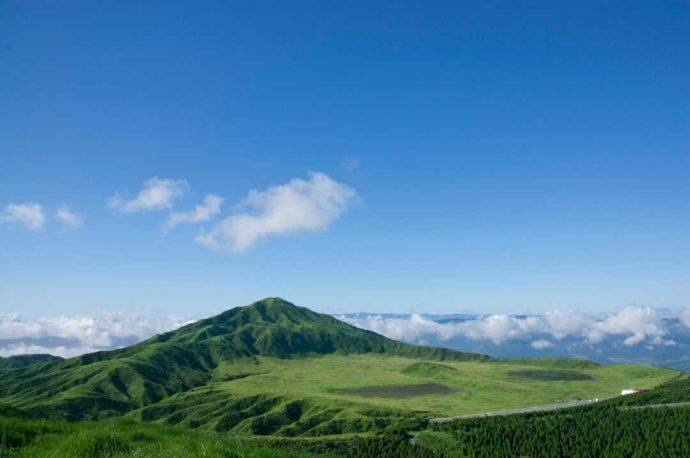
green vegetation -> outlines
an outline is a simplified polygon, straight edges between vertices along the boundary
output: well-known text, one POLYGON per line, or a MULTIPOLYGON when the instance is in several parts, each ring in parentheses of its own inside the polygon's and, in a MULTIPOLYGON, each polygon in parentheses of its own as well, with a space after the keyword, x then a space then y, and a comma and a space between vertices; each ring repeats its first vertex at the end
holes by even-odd
MULTIPOLYGON (((577 399, 612 398, 629 385, 653 387, 678 377, 678 371, 635 365, 604 366, 581 360, 549 359, 497 360, 481 355, 403 344, 278 299, 266 299, 152 338, 137 345, 115 351, 94 353, 66 360, 41 355, 0 359, 0 420, 0 456, 61 456, 70 449, 70 456, 274 456, 279 452, 357 456, 456 456, 458 451, 471 455, 515 442, 529 455, 537 442, 527 436, 553 434, 557 441, 573 441, 567 419, 574 415, 584 424, 597 422, 592 415, 623 425, 622 442, 640 432, 631 425, 635 396, 595 406, 604 410, 568 410, 523 416, 482 418, 428 426, 429 420, 564 402, 577 399), (490 438, 492 434, 506 434, 506 442, 490 438)), ((658 421, 667 442, 676 434, 685 411, 643 410, 650 418, 644 429, 658 421)), ((643 395, 650 404, 688 398, 688 388, 680 379, 643 395)), ((609 443, 602 444, 600 450, 610 452, 609 443)))
POLYGON ((260 355, 286 359, 305 355, 360 354, 398 355, 413 358, 456 361, 487 361, 489 357, 439 348, 420 347, 397 342, 374 333, 356 328, 327 315, 318 314, 280 299, 266 299, 251 305, 229 310, 215 317, 200 321, 121 350, 94 353, 67 360, 50 360, 13 370, 0 379, 0 396, 4 402, 22 408, 29 408, 38 415, 75 420, 108 418, 151 405, 171 396, 211 383, 219 366, 260 355))
POLYGON ((426 450, 449 456, 596 456, 619 457, 690 456, 690 406, 657 408, 629 409, 604 404, 557 411, 461 420, 443 424, 434 424, 417 436, 417 445, 426 450))
POLYGON ((676 376, 678 372, 656 368, 645 368, 641 372, 637 366, 597 366, 579 371, 591 377, 584 380, 534 380, 509 376, 511 371, 543 369, 519 364, 464 361, 436 363, 375 354, 331 355, 286 359, 260 357, 239 359, 219 366, 214 373, 215 382, 175 395, 131 413, 134 418, 237 434, 267 434, 290 437, 311 437, 324 434, 381 433, 406 418, 426 418, 456 416, 506 409, 555 403, 569 400, 614 397, 633 380, 636 385, 654 386, 676 376), (448 387, 442 392, 422 392, 415 388, 421 385, 448 387), (263 426, 264 420, 271 424, 270 429, 263 426))
POLYGON ((675 379, 663 384, 657 389, 632 395, 619 397, 607 401, 606 404, 613 406, 649 406, 690 402, 690 379, 688 374, 684 374, 675 379))
POLYGON ((531 366, 536 366, 555 369, 594 369, 602 366, 601 364, 591 361, 583 359, 571 358, 543 357, 545 358, 520 358, 505 360, 504 361, 513 364, 523 364, 531 366))
POLYGON ((33 354, 29 355, 21 355, 11 356, 6 358, 0 357, 0 373, 6 371, 29 366, 34 364, 52 361, 59 361, 63 359, 56 356, 45 354, 33 354))
POLYGON ((424 457, 485 456, 606 456, 617 457, 688 456, 690 449, 690 407, 644 407, 648 402, 664 398, 679 402, 690 402, 688 391, 690 380, 683 378, 663 385, 651 391, 588 406, 558 411, 458 420, 453 422, 427 425, 423 422, 401 421, 398 426, 378 435, 325 435, 308 438, 283 438, 275 436, 225 435, 120 419, 97 422, 66 423, 62 421, 32 420, 16 409, 0 406, 0 457, 142 457, 207 457, 335 456, 356 457, 424 457), (415 445, 409 445, 409 431, 415 431, 415 445), (625 405, 618 405, 620 400, 626 400, 625 405))
POLYGON ((68 423, 63 421, 33 420, 18 411, 0 407, 0 457, 29 457, 33 458, 64 457, 78 458, 107 457, 175 457, 183 458, 208 457, 222 457, 226 458, 245 457, 268 458, 277 456, 298 457, 312 456, 304 453, 280 451, 256 444, 244 439, 156 425, 152 425, 120 420, 112 420, 97 422, 68 423))
POLYGON ((437 378, 452 377, 457 375, 457 371, 454 367, 439 363, 425 362, 415 362, 406 367, 401 372, 406 375, 423 378, 437 378))

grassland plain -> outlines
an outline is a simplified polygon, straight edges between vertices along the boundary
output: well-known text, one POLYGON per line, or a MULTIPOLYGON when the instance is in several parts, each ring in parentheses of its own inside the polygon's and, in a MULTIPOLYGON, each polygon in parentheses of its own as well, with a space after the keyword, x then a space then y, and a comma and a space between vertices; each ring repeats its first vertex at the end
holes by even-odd
POLYGON ((574 361, 571 369, 561 367, 566 363, 553 360, 538 360, 482 362, 456 361, 424 361, 394 356, 359 354, 284 359, 265 357, 238 360, 218 367, 214 373, 214 382, 168 398, 160 402, 131 413, 134 418, 239 434, 288 437, 367 433, 385 433, 403 422, 420 424, 430 418, 449 417, 580 399, 602 399, 618 395, 621 389, 632 385, 652 387, 679 375, 678 371, 633 365, 602 366, 574 361), (437 392, 426 390, 430 385, 446 388, 437 392))

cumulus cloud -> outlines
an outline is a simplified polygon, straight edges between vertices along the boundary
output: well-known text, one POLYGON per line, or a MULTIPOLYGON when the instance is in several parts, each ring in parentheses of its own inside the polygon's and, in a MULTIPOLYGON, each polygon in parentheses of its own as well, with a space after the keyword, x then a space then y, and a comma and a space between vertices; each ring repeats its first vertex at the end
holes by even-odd
POLYGON ((537 350, 540 350, 553 347, 553 343, 547 340, 543 339, 539 339, 532 342, 530 343, 531 347, 537 350))
POLYGON ((389 318, 379 315, 368 315, 362 318, 351 318, 346 315, 337 316, 337 318, 351 323, 358 327, 370 330, 396 340, 405 340, 418 341, 424 336, 433 335, 443 340, 447 340, 453 337, 456 333, 454 326, 439 323, 424 317, 418 314, 414 314, 407 318, 389 318))
POLYGON ((651 341, 651 344, 656 346, 660 345, 672 347, 677 346, 677 342, 672 339, 665 339, 661 337, 657 336, 658 337, 654 337, 651 341))
POLYGON ((667 332, 660 315, 654 309, 647 307, 643 308, 639 307, 626 307, 618 313, 595 323, 587 336, 587 341, 595 343, 600 341, 607 335, 629 335, 624 341, 624 345, 635 345, 646 340, 649 336, 651 338, 664 336, 667 332))
MULTIPOLYGON (((675 346, 676 341, 667 338, 669 331, 661 315, 657 310, 647 307, 627 307, 605 318, 599 318, 580 313, 555 311, 536 316, 513 316, 498 314, 479 316, 464 321, 439 323, 420 315, 413 315, 403 318, 392 318, 379 315, 351 316, 344 315, 339 317, 356 326, 376 332, 398 340, 419 341, 431 338, 444 341, 459 337, 477 341, 485 340, 497 345, 514 340, 522 340, 531 341, 531 346, 536 349, 543 349, 553 346, 553 342, 544 338, 550 336, 558 341, 568 337, 575 337, 588 344, 597 344, 610 337, 619 338, 621 343, 627 346, 634 346, 644 342, 652 345, 675 346)), ((690 328, 690 308, 679 312, 678 318, 690 328)))
POLYGON ((83 217, 79 214, 73 211, 67 207, 63 206, 58 209, 55 213, 55 220, 64 225, 72 228, 76 228, 80 227, 83 223, 83 217))
POLYGON ((685 327, 690 328, 690 308, 686 309, 685 309, 681 312, 679 317, 681 321, 685 327))
POLYGON ((243 252, 252 247, 258 240, 271 236, 303 232, 316 232, 326 230, 331 222, 343 214, 356 194, 352 188, 337 182, 324 173, 316 172, 310 174, 307 180, 295 178, 286 184, 268 188, 264 191, 251 190, 242 205, 246 211, 229 216, 219 223, 212 230, 197 237, 197 242, 210 248, 235 252, 243 252))
POLYGON ((491 340, 494 344, 498 345, 507 340, 516 338, 527 333, 532 329, 538 326, 537 317, 530 317, 523 319, 518 319, 507 315, 495 314, 483 318, 479 320, 463 322, 458 325, 458 332, 462 333, 467 337, 474 340, 485 339, 491 340))
POLYGON ((124 213, 132 213, 137 212, 170 209, 174 201, 183 195, 189 187, 188 183, 184 180, 164 179, 160 179, 157 177, 152 177, 145 182, 142 188, 134 199, 130 200, 124 200, 118 193, 108 201, 108 207, 124 213))
POLYGON ((0 219, 6 222, 20 224, 26 228, 33 231, 39 231, 43 229, 46 223, 46 219, 43 208, 40 204, 30 202, 23 204, 10 204, 6 205, 0 219))
POLYGON ((186 212, 173 212, 169 217, 164 226, 165 229, 168 230, 179 224, 190 224, 199 223, 210 219, 220 213, 220 208, 224 200, 222 197, 213 194, 209 194, 204 199, 203 204, 197 205, 191 210, 186 212))
POLYGON ((121 313, 119 314, 102 314, 94 316, 77 315, 71 316, 44 317, 36 319, 23 319, 17 314, 0 315, 0 356, 31 353, 47 353, 65 357, 101 350, 111 349, 136 343, 155 334, 171 330, 194 321, 186 317, 172 315, 156 318, 137 316, 131 314, 121 313))

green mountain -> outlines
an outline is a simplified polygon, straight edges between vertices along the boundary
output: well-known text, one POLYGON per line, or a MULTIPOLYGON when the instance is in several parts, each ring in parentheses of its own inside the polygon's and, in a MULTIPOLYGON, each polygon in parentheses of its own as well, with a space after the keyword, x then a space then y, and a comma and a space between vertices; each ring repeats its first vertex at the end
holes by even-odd
POLYGON ((59 361, 63 358, 47 354, 30 354, 26 355, 17 355, 4 358, 5 357, 0 357, 0 372, 21 368, 35 364, 53 361, 59 361))
MULTIPOLYGON (((603 366, 586 361, 554 358, 513 360, 496 360, 482 355, 404 344, 276 298, 268 298, 177 329, 123 349, 93 353, 65 360, 47 355, 30 355, 0 359, 0 456, 76 456, 277 456, 276 450, 346 456, 452 456, 490 453, 497 437, 501 437, 500 448, 507 450, 517 443, 523 455, 537 455, 541 437, 552 427, 560 439, 548 442, 551 451, 558 455, 562 444, 576 444, 584 449, 599 436, 612 437, 606 426, 622 422, 622 440, 632 445, 623 456, 634 456, 643 434, 635 429, 635 417, 643 415, 648 429, 662 424, 664 444, 671 444, 669 451, 686 451, 676 438, 686 437, 688 384, 677 371, 638 365, 603 366), (582 405, 561 415, 557 411, 484 419, 487 412, 521 412, 543 405, 557 406, 582 405), (627 385, 653 387, 676 378, 663 389, 623 398, 617 396, 627 385), (597 435, 573 437, 573 411, 579 424, 601 427, 597 435), (656 410, 656 404, 681 403, 680 408, 656 410), (654 405, 638 413, 640 400, 654 405), (613 398, 590 406, 586 400, 613 398)), ((609 445, 602 443, 597 450, 608 455, 609 445)))
POLYGON ((212 382, 219 366, 256 357, 287 359, 323 355, 378 354, 441 361, 489 361, 490 357, 447 349, 415 346, 394 341, 372 332, 357 328, 327 315, 320 314, 278 298, 268 298, 250 305, 232 309, 214 317, 202 320, 123 349, 93 353, 65 360, 35 356, 22 366, 17 359, 11 360, 15 367, 5 372, 0 382, 0 397, 3 403, 30 410, 34 415, 78 419, 95 419, 119 415, 157 403, 174 395, 184 393, 212 382))

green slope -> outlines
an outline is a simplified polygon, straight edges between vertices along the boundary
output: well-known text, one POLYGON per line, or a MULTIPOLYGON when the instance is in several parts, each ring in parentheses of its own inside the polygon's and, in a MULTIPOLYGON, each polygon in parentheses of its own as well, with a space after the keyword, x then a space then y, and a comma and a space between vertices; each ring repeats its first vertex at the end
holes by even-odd
MULTIPOLYGON (((355 456, 436 456, 440 450, 452 457, 459 450, 472 455, 469 449, 454 449, 463 432, 455 425, 427 427, 429 420, 583 399, 614 397, 628 385, 653 387, 678 377, 678 371, 637 365, 604 366, 581 360, 555 359, 494 360, 486 356, 401 343, 272 297, 183 327, 126 348, 63 360, 41 355, 0 359, 0 417, 16 417, 14 409, 20 409, 32 417, 1 425, 0 437, 9 437, 17 426, 24 445, 12 448, 21 456, 50 456, 53 451, 104 446, 123 447, 114 456, 194 456, 199 447, 186 441, 207 443, 212 451, 244 444, 259 457, 264 447, 355 456), (168 434, 178 436, 170 426, 197 429, 196 433, 179 433, 183 440, 164 443, 168 434), (409 446, 410 431, 418 432, 419 443, 433 446, 409 446), (64 420, 102 420, 69 426, 64 420), (40 433, 23 432, 22 425, 31 423, 40 433), (140 425, 142 421, 160 425, 140 425)), ((649 403, 686 398, 687 381, 672 382, 637 399, 649 403)), ((477 426, 468 440, 480 442, 493 431, 513 430, 514 424, 499 419, 485 428, 486 423, 458 423, 477 426)), ((605 402, 613 419, 627 422, 635 413, 627 410, 635 405, 633 397, 605 402)), ((658 420, 670 431, 675 431, 681 417, 643 413, 653 422, 658 420)), ((525 452, 535 444, 528 435, 540 430, 539 419, 524 430, 525 452)), ((567 417, 555 416, 557 433, 570 440, 567 417)), ((100 456, 113 456, 106 450, 100 456)))
POLYGON ((452 422, 431 424, 428 428, 418 433, 416 443, 419 448, 436 456, 531 456, 536 457, 567 456, 645 457, 660 456, 677 457, 690 455, 690 378, 682 376, 647 392, 624 396, 588 406, 545 412, 463 419, 452 422))
POLYGON ((70 423, 62 421, 31 419, 23 412, 0 406, 0 457, 54 458, 59 457, 81 458, 146 457, 187 458, 216 457, 237 458, 241 457, 264 458, 282 457, 291 458, 311 457, 315 455, 304 453, 292 453, 255 444, 245 439, 224 437, 216 434, 212 434, 156 425, 151 425, 119 420, 113 421, 70 423))
POLYGON ((22 408, 29 408, 36 415, 73 419, 94 419, 118 415, 156 403, 171 396, 210 383, 216 368, 225 363, 256 356, 284 358, 331 354, 371 354, 394 355, 433 360, 464 361, 488 361, 488 356, 459 352, 447 349, 414 346, 394 341, 372 332, 357 328, 327 315, 319 314, 277 298, 268 298, 250 305, 229 310, 217 316, 194 323, 120 350, 93 353, 70 359, 29 365, 7 371, 0 380, 0 397, 6 403, 22 408))
MULTIPOLYGON (((400 458, 407 457, 506 456, 607 456, 616 457, 687 456, 690 452, 690 390, 690 379, 681 377, 647 392, 587 406, 557 411, 493 417, 482 417, 427 425, 405 421, 379 435, 359 435, 355 434, 306 436, 254 435, 247 433, 232 435, 161 425, 144 424, 126 419, 73 423, 31 419, 23 412, 0 405, 0 456, 39 457, 71 456, 78 457, 199 457, 206 456, 231 457, 326 456, 400 458), (659 406, 659 400, 674 401, 669 406, 659 406), (409 430, 415 436, 414 445, 409 442, 409 430)), ((263 403, 275 415, 282 411, 283 417, 296 417, 298 413, 313 410, 313 406, 269 401, 270 397, 253 399, 255 405, 263 403)), ((240 413, 252 408, 252 404, 234 405, 219 393, 215 405, 229 413, 240 413)), ((276 423, 263 421, 254 426, 270 427, 276 423)), ((190 408, 197 403, 190 399, 190 408)), ((421 367, 413 366, 415 373, 421 367)))
POLYGON ((7 357, 0 357, 0 373, 10 370, 26 367, 31 365, 55 361, 61 361, 63 358, 47 354, 31 354, 27 355, 18 355, 7 357))
POLYGON ((314 357, 283 359, 268 357, 247 358, 220 365, 214 372, 214 379, 206 385, 175 395, 131 413, 135 418, 228 433, 293 437, 312 437, 329 434, 384 433, 396 428, 404 419, 413 424, 431 418, 480 414, 484 412, 560 403, 580 399, 608 398, 617 395, 633 381, 634 385, 655 386, 677 376, 678 372, 665 369, 630 365, 608 366, 593 365, 579 369, 552 368, 549 361, 532 360, 516 362, 433 361, 370 353, 354 355, 331 354, 314 357))

